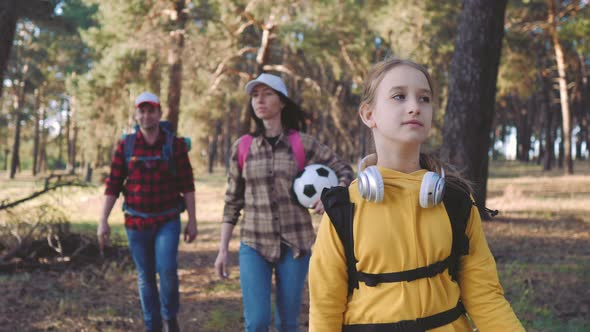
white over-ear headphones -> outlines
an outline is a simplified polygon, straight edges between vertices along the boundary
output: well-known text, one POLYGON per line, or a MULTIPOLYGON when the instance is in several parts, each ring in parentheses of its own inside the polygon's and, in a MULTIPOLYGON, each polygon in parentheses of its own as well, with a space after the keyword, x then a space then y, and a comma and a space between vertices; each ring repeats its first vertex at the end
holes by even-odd
MULTIPOLYGON (((384 194, 384 184, 383 179, 376 165, 377 161, 377 154, 371 154, 362 159, 359 163, 358 170, 358 185, 360 194, 362 198, 371 202, 382 202, 384 194)), ((421 185, 419 197, 419 203, 422 208, 429 208, 441 203, 444 195, 445 179, 444 169, 441 169, 441 175, 434 172, 427 172, 424 176, 421 185)))

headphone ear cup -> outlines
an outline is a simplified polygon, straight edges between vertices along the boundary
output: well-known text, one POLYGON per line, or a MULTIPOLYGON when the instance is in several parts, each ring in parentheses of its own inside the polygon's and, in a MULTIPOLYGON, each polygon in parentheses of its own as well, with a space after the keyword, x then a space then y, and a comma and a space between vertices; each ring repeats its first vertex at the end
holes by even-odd
POLYGON ((383 200, 384 192, 384 184, 383 179, 377 167, 375 166, 370 166, 358 174, 358 184, 359 192, 362 198, 371 202, 380 202, 383 200))
POLYGON ((445 189, 445 178, 440 176, 436 183, 435 188, 434 195, 434 199, 433 201, 434 205, 438 205, 438 204, 442 203, 444 195, 445 189))
POLYGON ((419 197, 419 203, 422 208, 429 208, 441 203, 444 193, 445 181, 443 177, 438 174, 434 172, 427 172, 424 176, 421 185, 419 197))

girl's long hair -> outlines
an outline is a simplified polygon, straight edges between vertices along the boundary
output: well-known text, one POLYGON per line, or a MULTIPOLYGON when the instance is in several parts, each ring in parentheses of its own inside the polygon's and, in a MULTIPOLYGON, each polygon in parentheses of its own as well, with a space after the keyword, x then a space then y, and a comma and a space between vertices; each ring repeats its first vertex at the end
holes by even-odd
MULTIPOLYGON (((273 89, 273 90, 279 97, 284 104, 285 105, 281 111, 281 122, 284 132, 288 132, 289 130, 293 130, 305 132, 307 128, 305 120, 305 114, 299 105, 298 105, 289 98, 278 91, 273 89)), ((252 135, 257 136, 265 134, 265 128, 262 119, 258 118, 255 113, 252 104, 252 98, 250 98, 248 108, 250 117, 255 123, 255 129, 252 135)))
MULTIPOLYGON (((370 70, 364 82, 363 91, 359 108, 365 105, 374 106, 377 89, 387 72, 400 65, 405 65, 413 68, 423 73, 427 80, 432 93, 432 100, 436 100, 436 93, 432 83, 432 79, 428 71, 425 67, 410 60, 397 58, 389 58, 375 64, 370 70)), ((464 178, 456 168, 448 163, 439 158, 437 154, 433 153, 420 153, 419 161, 422 168, 435 172, 440 173, 443 167, 445 171, 446 183, 453 187, 464 191, 470 194, 473 193, 471 182, 464 178)))

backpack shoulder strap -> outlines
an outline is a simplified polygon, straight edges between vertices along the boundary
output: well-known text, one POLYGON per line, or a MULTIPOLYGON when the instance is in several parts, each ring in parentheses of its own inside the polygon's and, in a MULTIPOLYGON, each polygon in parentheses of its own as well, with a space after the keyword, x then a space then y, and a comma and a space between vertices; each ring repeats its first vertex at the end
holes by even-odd
POLYGON ((451 260, 449 267, 449 273, 453 280, 457 281, 458 279, 460 256, 469 254, 469 240, 466 234, 467 223, 468 223, 473 203, 468 193, 460 189, 449 186, 448 185, 445 189, 445 193, 443 199, 444 204, 451 223, 453 240, 452 239, 451 260))
POLYGON ((123 138, 124 142, 124 151, 125 165, 127 166, 131 159, 133 155, 135 142, 137 135, 136 131, 135 133, 125 134, 123 138))
POLYGON ((358 273, 356 267, 357 260, 354 254, 353 220, 354 218, 354 204, 350 201, 348 188, 342 186, 338 186, 328 189, 324 189, 321 196, 322 203, 343 245, 345 253, 348 276, 348 293, 351 294, 355 288, 359 289, 358 273))
POLYGON ((301 137, 298 131, 292 130, 288 136, 291 147, 296 161, 300 172, 304 169, 306 162, 305 152, 301 141, 301 137))
POLYGON ((173 133, 172 127, 172 123, 169 121, 161 121, 160 120, 159 125, 165 132, 167 131, 173 133))
POLYGON ((242 171, 244 165, 251 145, 253 140, 253 136, 249 134, 245 134, 247 135, 244 135, 239 138, 238 149, 238 164, 240 172, 242 171))
POLYGON ((162 159, 167 162, 170 172, 174 175, 176 175, 176 167, 174 153, 174 135, 170 129, 170 124, 166 121, 161 121, 160 125, 165 135, 165 142, 162 148, 162 159))

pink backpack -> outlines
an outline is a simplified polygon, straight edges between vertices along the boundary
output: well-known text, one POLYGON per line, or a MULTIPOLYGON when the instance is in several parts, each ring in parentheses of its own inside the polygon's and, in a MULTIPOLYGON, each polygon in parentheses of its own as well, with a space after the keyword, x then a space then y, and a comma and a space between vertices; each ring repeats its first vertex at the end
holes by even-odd
MULTIPOLYGON (((289 141, 296 161, 298 166, 298 170, 301 171, 304 169, 306 161, 305 154, 303 146, 301 142, 301 138, 298 131, 291 130, 288 134, 289 141)), ((253 138, 253 135, 247 134, 242 136, 239 140, 238 151, 238 164, 240 172, 241 172, 243 168, 246 161, 253 138)))

